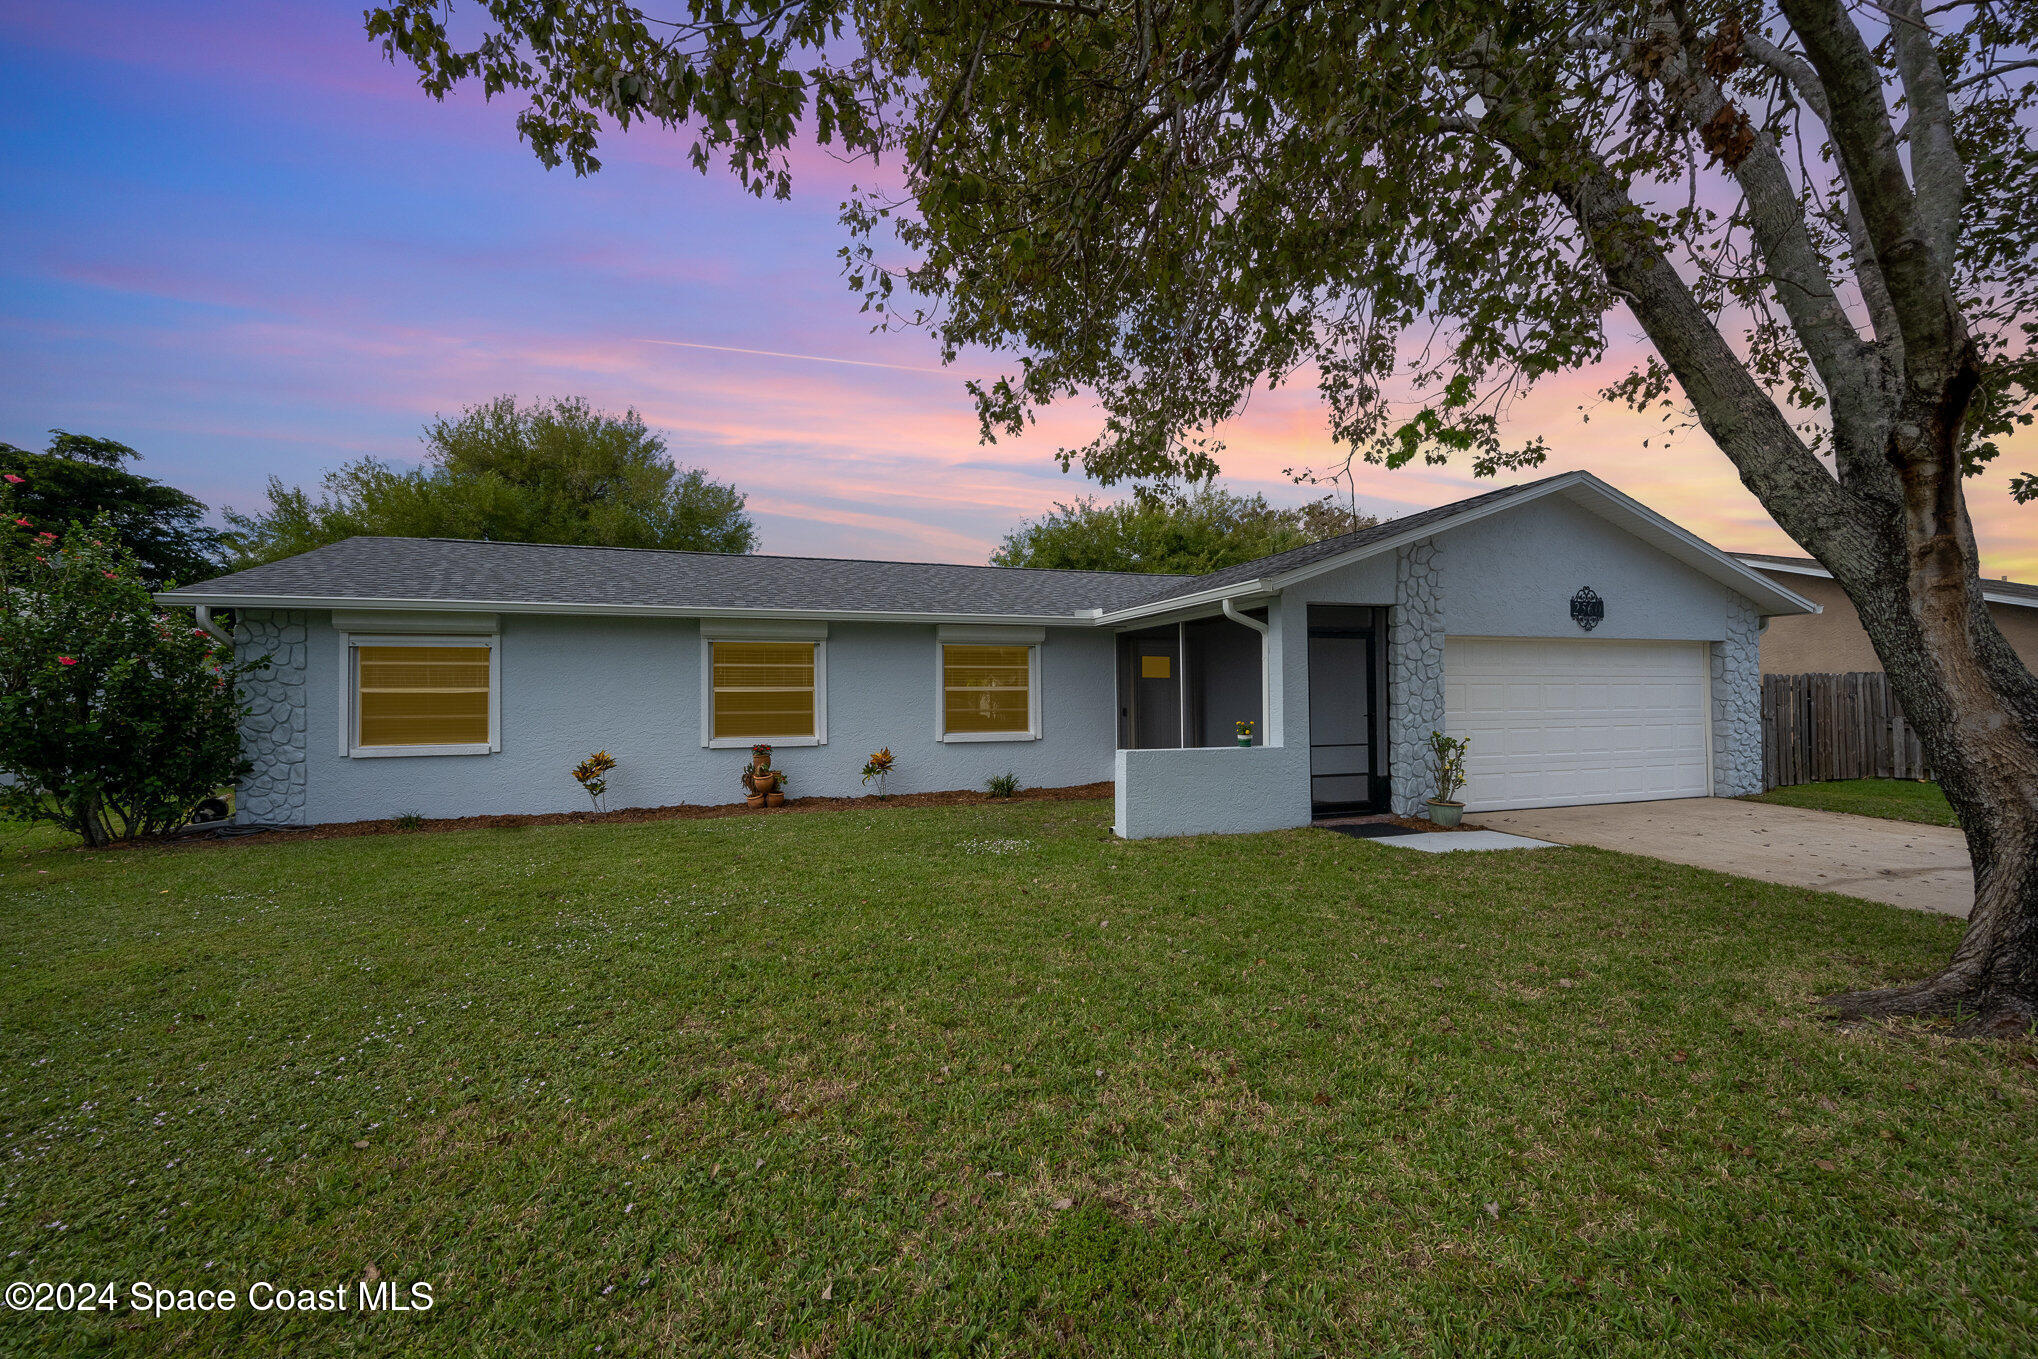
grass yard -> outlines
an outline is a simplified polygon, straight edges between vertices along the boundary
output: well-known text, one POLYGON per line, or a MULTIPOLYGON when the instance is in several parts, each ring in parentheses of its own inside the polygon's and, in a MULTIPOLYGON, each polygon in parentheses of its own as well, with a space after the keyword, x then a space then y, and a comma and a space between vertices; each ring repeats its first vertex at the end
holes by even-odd
POLYGON ((1817 994, 1924 974, 1949 951, 1961 922, 1587 849, 1431 857, 1318 831, 1173 842, 1115 843, 1105 803, 1069 802, 485 831, 83 855, 17 829, 0 855, 5 931, 0 1203, 10 1278, 215 1287, 429 1281, 437 1305, 418 1315, 112 1315, 0 1316, 0 1348, 44 1354, 803 1354, 2014 1355, 2038 1344, 2038 1067, 2029 1044, 1956 1043, 1925 1027, 1843 1032, 1812 1013, 1817 994))
POLYGON ((1893 779, 1857 779, 1813 783, 1773 789, 1746 800, 1944 826, 1959 826, 1958 818, 1936 783, 1893 779))

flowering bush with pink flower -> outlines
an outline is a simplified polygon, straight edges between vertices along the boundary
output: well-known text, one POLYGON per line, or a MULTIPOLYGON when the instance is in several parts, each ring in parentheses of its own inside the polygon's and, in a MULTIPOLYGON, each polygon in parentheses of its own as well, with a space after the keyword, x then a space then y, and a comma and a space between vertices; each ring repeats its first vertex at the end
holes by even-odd
POLYGON ((157 609, 133 557, 105 527, 72 527, 55 545, 35 524, 0 520, 0 774, 0 812, 62 824, 94 845, 158 834, 182 823, 195 805, 247 771, 239 743, 239 680, 267 662, 238 662, 219 639, 157 609))

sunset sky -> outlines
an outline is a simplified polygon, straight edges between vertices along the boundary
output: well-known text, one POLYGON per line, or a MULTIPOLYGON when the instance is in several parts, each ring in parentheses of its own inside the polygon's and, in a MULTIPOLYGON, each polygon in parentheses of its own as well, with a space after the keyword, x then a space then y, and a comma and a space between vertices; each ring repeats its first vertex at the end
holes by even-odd
MULTIPOLYGON (((367 454, 414 461, 423 422, 501 393, 583 395, 603 408, 638 408, 677 458, 747 491, 765 552, 979 561, 1015 521, 1093 489, 1054 464, 1055 446, 1088 438, 1095 412, 1071 405, 1022 441, 980 446, 962 377, 995 371, 993 358, 946 371, 921 335, 871 335, 837 269, 836 205, 859 174, 818 154, 803 155, 792 202, 755 201, 719 171, 703 178, 684 163, 685 139, 654 130, 610 139, 599 176, 544 171, 514 135, 511 104, 431 103, 361 35, 361 0, 157 5, 0 0, 0 118, 4 118, 0 440, 39 449, 50 427, 117 438, 147 455, 140 469, 218 505, 253 506, 270 474, 308 484, 339 462, 367 454)), ((1580 419, 1611 370, 1554 383, 1515 415, 1556 450, 1546 472, 1583 466, 1730 550, 1794 551, 1700 434, 1665 445, 1659 425, 1603 407, 1580 419)), ((1306 385, 1261 400, 1228 432, 1224 484, 1292 504, 1308 497, 1280 471, 1333 458, 1317 399, 1306 385)), ((2008 470, 2038 470, 2038 439, 2025 435, 2005 468, 1969 485, 1987 572, 2038 581, 2038 509, 2009 503, 2008 470)), ((1485 489, 1463 468, 1360 469, 1360 505, 1388 517, 1485 489)), ((1636 328, 1622 316, 1617 331, 1632 354, 1636 328)))

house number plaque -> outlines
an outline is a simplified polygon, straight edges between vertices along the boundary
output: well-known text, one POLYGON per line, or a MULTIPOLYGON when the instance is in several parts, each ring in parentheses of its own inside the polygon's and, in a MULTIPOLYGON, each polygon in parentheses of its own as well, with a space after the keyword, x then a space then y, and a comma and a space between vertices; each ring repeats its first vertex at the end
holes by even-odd
POLYGON ((1573 620, 1585 631, 1591 631, 1605 618, 1605 602, 1590 587, 1581 587, 1570 600, 1570 613, 1573 620))

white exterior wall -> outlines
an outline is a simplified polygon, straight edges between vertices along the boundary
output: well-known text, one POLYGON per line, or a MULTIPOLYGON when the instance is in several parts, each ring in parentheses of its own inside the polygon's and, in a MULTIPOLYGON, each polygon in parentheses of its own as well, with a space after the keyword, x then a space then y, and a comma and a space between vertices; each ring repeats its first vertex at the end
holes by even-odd
MULTIPOLYGON (((300 820, 307 824, 389 818, 411 810, 432 817, 586 810, 591 804, 568 771, 586 755, 603 748, 618 760, 606 801, 611 808, 734 802, 742 797, 739 777, 748 749, 706 749, 702 744, 702 644, 694 620, 503 614, 499 617, 500 752, 482 755, 350 757, 340 751, 345 656, 341 635, 326 612, 309 612, 299 653, 302 674, 284 676, 288 688, 305 696, 300 820)), ((1050 628, 1040 649, 1040 739, 946 744, 937 738, 937 641, 931 625, 831 623, 827 644, 827 741, 819 746, 781 748, 773 762, 788 772, 792 796, 853 796, 866 793, 859 772, 871 753, 888 745, 898 762, 888 788, 895 793, 980 788, 992 774, 1013 771, 1024 786, 1069 786, 1111 779, 1115 744, 1115 638, 1104 630, 1050 628)), ((271 616, 244 610, 248 622, 266 624, 271 616)))

